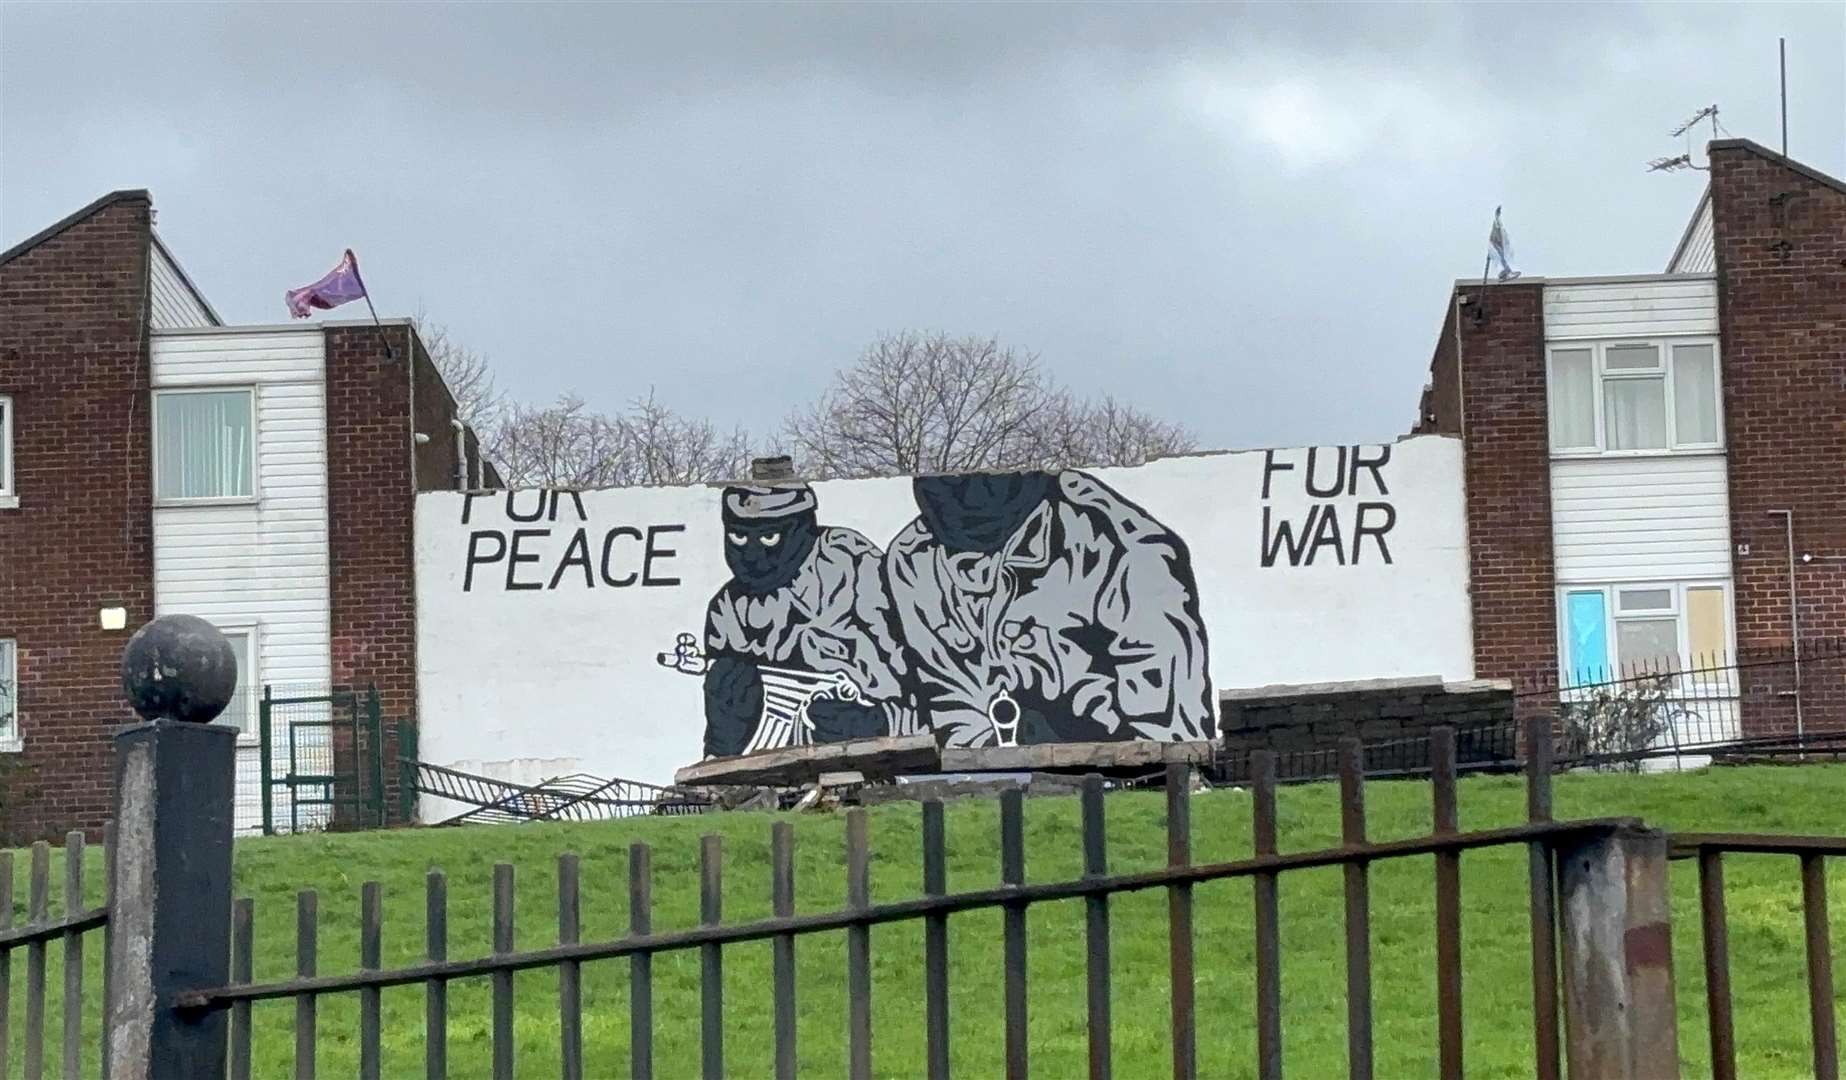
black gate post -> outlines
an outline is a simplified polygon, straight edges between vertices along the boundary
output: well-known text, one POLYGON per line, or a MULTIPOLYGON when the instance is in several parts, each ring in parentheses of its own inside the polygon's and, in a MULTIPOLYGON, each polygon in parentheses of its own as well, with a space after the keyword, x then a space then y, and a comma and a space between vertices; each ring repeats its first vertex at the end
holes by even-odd
POLYGON ((225 1075, 229 1017, 224 1011, 184 1012, 169 1004, 176 992, 221 987, 229 982, 229 929, 232 911, 232 841, 237 729, 231 726, 158 720, 125 729, 116 736, 115 792, 116 840, 109 869, 111 888, 109 982, 106 1022, 111 1080, 182 1080, 225 1075))

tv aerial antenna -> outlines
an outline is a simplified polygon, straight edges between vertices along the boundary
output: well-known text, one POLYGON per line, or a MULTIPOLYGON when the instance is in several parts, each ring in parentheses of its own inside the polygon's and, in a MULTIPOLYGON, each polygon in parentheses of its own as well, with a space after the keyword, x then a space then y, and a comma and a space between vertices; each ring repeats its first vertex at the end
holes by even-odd
POLYGON ((1711 138, 1716 139, 1724 130, 1719 120, 1719 106, 1715 103, 1701 109, 1669 133, 1671 137, 1685 139, 1686 150, 1678 155, 1653 159, 1646 164, 1649 172, 1670 172, 1686 169, 1708 171, 1708 167, 1693 162, 1691 151, 1691 133, 1695 127, 1708 120, 1711 126, 1711 138))

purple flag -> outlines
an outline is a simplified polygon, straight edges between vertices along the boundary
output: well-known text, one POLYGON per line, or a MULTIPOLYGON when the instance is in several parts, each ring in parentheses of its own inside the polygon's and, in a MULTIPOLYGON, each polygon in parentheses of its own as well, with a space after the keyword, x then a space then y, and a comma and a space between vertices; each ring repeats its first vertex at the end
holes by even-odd
POLYGON ((291 315, 297 318, 307 318, 313 309, 329 309, 367 296, 360 274, 356 258, 351 249, 347 249, 338 265, 322 278, 310 285, 287 291, 285 299, 291 315))

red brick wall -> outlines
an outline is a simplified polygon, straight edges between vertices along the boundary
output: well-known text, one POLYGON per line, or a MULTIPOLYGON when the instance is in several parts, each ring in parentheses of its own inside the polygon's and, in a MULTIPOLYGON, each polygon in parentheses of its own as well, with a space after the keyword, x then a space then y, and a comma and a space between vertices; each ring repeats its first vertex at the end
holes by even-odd
POLYGON ((1457 310, 1452 297, 1430 365, 1430 380, 1421 394, 1417 419, 1410 434, 1432 434, 1457 435, 1461 433, 1461 408, 1456 335, 1457 310))
POLYGON ((414 536, 415 497, 418 490, 453 489, 455 476, 454 401, 411 327, 397 323, 384 328, 397 359, 387 360, 380 331, 371 325, 326 327, 333 682, 361 690, 374 684, 380 692, 385 731, 383 751, 387 810, 396 818, 399 806, 397 722, 417 717, 416 620, 414 536), (414 438, 419 432, 430 437, 419 446, 414 438))
MULTIPOLYGON (((1787 542, 1783 521, 1770 510, 1793 510, 1796 554, 1795 584, 1803 639, 1846 639, 1846 560, 1846 484, 1846 186, 1812 174, 1751 143, 1728 140, 1713 143, 1710 152, 1733 540, 1750 552, 1734 558, 1735 602, 1739 651, 1759 655, 1785 652, 1791 644, 1787 542)), ((1746 680, 1751 699, 1744 721, 1754 734, 1793 728, 1792 700, 1777 693, 1792 689, 1792 672, 1765 667, 1746 680)), ((1811 664, 1804 680, 1804 713, 1810 727, 1846 728, 1846 693, 1840 661, 1811 664)))
POLYGON ((415 333, 406 324, 393 324, 381 332, 373 326, 330 326, 326 328, 332 672, 333 683, 361 689, 374 684, 380 692, 386 733, 384 770, 388 809, 395 813, 397 783, 395 721, 416 714, 414 558, 412 519, 415 492, 409 355, 415 333), (397 359, 386 359, 383 336, 388 335, 397 359))
POLYGON ((109 813, 113 731, 135 719, 120 692, 119 661, 128 633, 100 630, 99 608, 125 606, 130 629, 153 616, 146 310, 151 210, 145 192, 121 194, 89 216, 0 265, 0 394, 11 395, 18 415, 14 445, 18 509, 0 509, 0 636, 18 639, 22 754, 0 753, 0 845, 56 836, 73 827, 97 832, 109 813))
POLYGON ((1459 322, 1459 364, 1445 365, 1444 350, 1453 350, 1454 323, 1446 325, 1432 375, 1458 372, 1459 389, 1436 385, 1433 396, 1441 417, 1443 395, 1453 393, 1461 408, 1476 676, 1481 678, 1550 679, 1557 670, 1554 576, 1541 283, 1477 286, 1457 290, 1470 301, 1450 318, 1459 322))

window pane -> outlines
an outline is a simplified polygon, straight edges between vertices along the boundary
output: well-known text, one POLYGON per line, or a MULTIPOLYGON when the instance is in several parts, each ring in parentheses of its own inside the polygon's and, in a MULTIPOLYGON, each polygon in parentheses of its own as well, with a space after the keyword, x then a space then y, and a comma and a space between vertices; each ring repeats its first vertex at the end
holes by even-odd
POLYGON ((1616 621, 1616 639, 1618 659, 1624 676, 1666 671, 1677 670, 1678 645, 1677 620, 1670 618, 1655 619, 1625 619, 1616 621))
POLYGON ((12 419, 9 399, 0 398, 0 493, 8 493, 11 489, 11 476, 10 472, 12 433, 12 419))
POLYGON ((1709 345, 1678 346, 1674 350, 1675 417, 1677 441, 1683 444, 1715 444, 1718 440, 1716 361, 1713 347, 1709 345))
POLYGON ((1664 379, 1660 377, 1605 379, 1605 403, 1606 448, 1612 450, 1662 449, 1667 446, 1664 379))
POLYGON ((196 393, 165 393, 156 396, 155 443, 157 462, 156 497, 166 499, 245 497, 253 495, 251 396, 248 391, 196 393))
POLYGON ((1600 590, 1568 593, 1566 601, 1566 614, 1568 641, 1568 663, 1570 667, 1570 685, 1578 686, 1604 681, 1607 677, 1606 615, 1604 594, 1600 590))
POLYGON ((1652 345, 1614 345, 1606 349, 1604 359, 1605 371, 1658 370, 1660 366, 1659 347, 1652 345))
POLYGON ((1723 589, 1719 587, 1695 587, 1687 589, 1686 600, 1689 646, 1693 655, 1701 666, 1720 664, 1728 649, 1727 616, 1723 589))
POLYGON ((17 736, 16 725, 17 676, 16 657, 16 643, 10 640, 0 641, 0 738, 9 739, 17 736))
POLYGON ((1587 349, 1558 350, 1551 354, 1552 372, 1551 395, 1549 404, 1552 443, 1553 449, 1595 448, 1594 410, 1594 381, 1591 351, 1587 349))
POLYGON ((250 690, 254 667, 251 656, 251 634, 247 631, 227 631, 224 636, 230 644, 237 663, 237 674, 236 689, 229 704, 216 722, 236 727, 245 732, 255 731, 255 719, 250 690))
POLYGON ((1659 611, 1671 611, 1673 606, 1672 599, 1672 590, 1668 588, 1651 588, 1647 589, 1620 589, 1619 609, 1624 612, 1659 611))

